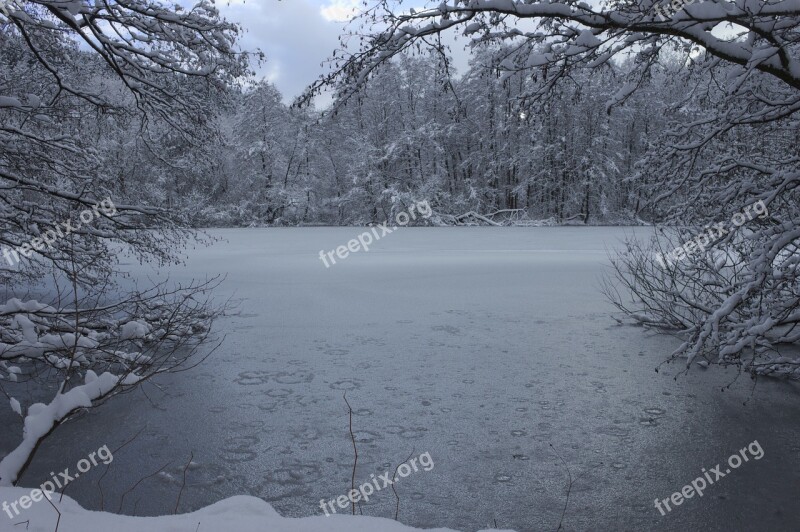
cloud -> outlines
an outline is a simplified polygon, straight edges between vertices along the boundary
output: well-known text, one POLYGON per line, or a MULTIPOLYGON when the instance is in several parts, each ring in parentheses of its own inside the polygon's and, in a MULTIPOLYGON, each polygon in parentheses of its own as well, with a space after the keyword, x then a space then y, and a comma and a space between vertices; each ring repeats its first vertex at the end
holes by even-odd
MULTIPOLYGON (((230 21, 239 23, 246 31, 240 41, 241 49, 249 50, 259 49, 265 53, 266 61, 261 65, 254 65, 259 79, 266 79, 275 84, 282 94, 285 102, 289 103, 322 75, 330 71, 330 66, 326 61, 336 49, 340 48, 339 37, 347 31, 347 21, 359 10, 360 0, 230 0, 218 3, 221 14, 230 21)), ((456 37, 455 32, 449 32, 442 40, 450 45, 454 60, 454 67, 460 73, 465 72, 470 54, 464 50, 465 39, 456 37)), ((330 101, 329 95, 318 100, 321 105, 330 101)))
POLYGON ((358 0, 332 0, 330 4, 322 7, 320 10, 321 15, 328 21, 337 22, 345 22, 350 20, 359 13, 358 5, 359 4, 358 0))
POLYGON ((245 31, 240 41, 240 48, 249 51, 260 49, 266 56, 266 61, 261 65, 254 65, 258 78, 264 78, 274 83, 284 96, 285 101, 290 101, 329 69, 323 64, 339 46, 338 38, 344 31, 344 24, 341 19, 353 3, 348 0, 290 0, 286 1, 268 0, 233 0, 218 4, 221 14, 230 21, 240 23, 245 31))

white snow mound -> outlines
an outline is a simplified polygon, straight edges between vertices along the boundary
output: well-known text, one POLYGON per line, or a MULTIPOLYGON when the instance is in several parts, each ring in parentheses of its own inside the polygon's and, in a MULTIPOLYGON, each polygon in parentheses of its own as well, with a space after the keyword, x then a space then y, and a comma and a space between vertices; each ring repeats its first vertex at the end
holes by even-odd
MULTIPOLYGON (((59 495, 52 501, 62 514, 58 530, 62 532, 142 532, 166 532, 189 531, 200 530, 229 530, 239 532, 403 532, 424 530, 406 526, 396 521, 384 518, 346 515, 318 516, 302 518, 284 518, 266 502, 255 497, 238 496, 227 499, 192 513, 159 517, 133 517, 85 510, 67 495, 59 504, 59 495)), ((29 532, 53 532, 58 515, 47 501, 43 500, 34 504, 12 520, 5 513, 0 513, 0 530, 12 529, 13 523, 30 519, 29 525, 20 528, 29 532)), ((31 493, 31 489, 0 487, 0 501, 15 501, 31 493)), ((452 532, 450 528, 427 529, 433 532, 452 532)), ((502 532, 493 528, 492 532, 502 532)))
POLYGON ((137 321, 131 321, 124 324, 121 329, 120 340, 139 339, 145 338, 150 331, 150 327, 145 323, 137 321))

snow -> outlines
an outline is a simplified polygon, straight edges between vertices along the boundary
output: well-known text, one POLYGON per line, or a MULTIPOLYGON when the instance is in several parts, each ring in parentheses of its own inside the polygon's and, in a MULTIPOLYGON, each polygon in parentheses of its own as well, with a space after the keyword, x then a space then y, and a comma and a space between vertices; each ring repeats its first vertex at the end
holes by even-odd
MULTIPOLYGON (((96 339, 81 335, 77 336, 73 333, 49 333, 38 336, 37 326, 31 318, 30 314, 48 314, 56 312, 54 308, 34 300, 25 301, 15 298, 0 306, 0 315, 13 315, 11 320, 12 328, 20 331, 21 339, 15 343, 8 343, 0 342, 0 358, 12 358, 23 356, 30 358, 41 358, 47 352, 54 349, 91 348, 97 347, 98 343, 96 339)), ((65 367, 69 366, 69 360, 51 354, 47 356, 52 362, 60 367, 65 367)))
MULTIPOLYGON (((52 348, 63 349, 70 349, 76 346, 81 347, 92 348, 97 346, 98 342, 91 338, 84 336, 76 336, 72 333, 48 334, 43 335, 37 338, 31 326, 33 324, 29 324, 22 328, 25 339, 14 344, 9 344, 0 342, 0 358, 8 358, 20 356, 25 356, 29 358, 38 358, 43 356, 45 352, 54 350, 52 348)), ((20 323, 19 316, 17 316, 17 322, 20 323)))
POLYGON ((35 331, 35 326, 33 322, 26 316, 22 314, 18 314, 13 318, 17 326, 22 330, 23 336, 27 341, 32 342, 36 342, 38 339, 37 335, 35 331))
POLYGON ((10 404, 12 411, 21 416, 22 416, 22 413, 21 406, 18 400, 12 397, 10 400, 10 404))
POLYGON ((16 312, 22 312, 35 313, 39 312, 50 313, 54 313, 55 309, 52 307, 34 300, 23 301, 17 298, 12 298, 5 304, 0 304, 0 314, 8 314, 16 312))
POLYGON ((606 105, 607 110, 614 106, 615 106, 624 101, 636 90, 637 84, 632 82, 627 82, 610 98, 606 105))
POLYGON ((24 421, 23 437, 19 445, 4 457, 0 463, 0 485, 9 485, 17 480, 18 473, 41 438, 45 435, 60 421, 77 409, 91 406, 93 401, 99 399, 113 389, 119 381, 117 377, 107 372, 98 377, 94 372, 88 371, 85 380, 85 384, 74 388, 65 393, 58 393, 49 404, 36 403, 30 406, 24 421))
POLYGON ((479 31, 483 28, 483 24, 476 22, 474 22, 469 24, 465 27, 464 32, 465 35, 469 35, 475 33, 479 31))
POLYGON ((150 327, 145 323, 136 320, 125 323, 121 328, 120 337, 121 340, 139 339, 145 338, 150 331, 150 327))
POLYGON ((142 377, 133 373, 131 373, 120 379, 120 383, 127 386, 131 386, 139 383, 142 379, 142 377))
POLYGON ((574 41, 576 45, 581 46, 588 48, 592 48, 600 45, 601 41, 589 30, 583 30, 580 34, 576 40, 574 41))
MULTIPOLYGON (((243 496, 232 497, 192 513, 157 517, 134 517, 85 510, 68 496, 54 496, 52 502, 61 514, 58 530, 62 532, 143 532, 171 532, 200 530, 211 531, 260 532, 268 531, 283 532, 406 532, 423 529, 406 526, 396 521, 384 518, 344 515, 320 516, 301 518, 284 518, 268 503, 255 497, 243 496)), ((0 530, 13 530, 9 523, 29 520, 24 529, 28 532, 53 532, 58 516, 48 501, 39 501, 11 521, 5 514, 0 514, 0 530)), ((0 501, 15 501, 31 493, 31 489, 0 487, 0 501)), ((436 528, 428 532, 446 532, 452 529, 436 528)))

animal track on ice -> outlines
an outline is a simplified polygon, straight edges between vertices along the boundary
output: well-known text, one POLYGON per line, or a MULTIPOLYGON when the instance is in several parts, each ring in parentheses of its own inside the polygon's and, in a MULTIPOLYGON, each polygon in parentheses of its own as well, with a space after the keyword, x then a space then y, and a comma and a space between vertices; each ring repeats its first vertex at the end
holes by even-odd
POLYGON ((301 369, 289 372, 285 371, 275 372, 259 370, 241 372, 234 380, 237 384, 244 386, 253 386, 267 384, 272 378, 276 383, 283 384, 298 384, 311 382, 314 378, 314 374, 309 371, 301 369))
POLYGON ((358 389, 360 389, 362 385, 360 380, 356 379, 343 379, 330 384, 329 386, 331 389, 348 391, 358 389))
POLYGON ((658 418, 667 412, 661 408, 653 407, 651 408, 644 409, 644 412, 649 416, 641 417, 639 421, 640 425, 649 427, 656 426, 660 424, 658 418))
POLYGON ((371 431, 365 430, 360 430, 358 431, 354 431, 353 435, 356 442, 359 443, 363 443, 367 444, 375 442, 377 440, 382 440, 383 438, 379 433, 371 431))
POLYGON ((446 325, 431 326, 431 330, 438 332, 444 332, 448 333, 452 335, 459 335, 461 331, 460 328, 452 326, 446 325))
POLYGON ((312 427, 298 427, 290 429, 290 433, 294 439, 299 443, 309 443, 319 439, 321 435, 320 430, 312 427))
POLYGON ((314 484, 318 482, 322 479, 321 467, 315 463, 306 463, 302 464, 294 464, 271 471, 266 473, 266 482, 276 484, 281 486, 314 484))
POLYGON ((276 400, 277 401, 271 401, 258 404, 258 409, 264 412, 270 413, 274 413, 278 410, 281 405, 281 402, 276 400))
POLYGON ((425 432, 427 432, 427 429, 423 427, 405 427, 397 425, 390 425, 386 430, 387 433, 397 435, 404 439, 419 439, 423 437, 425 432))
POLYGON ((225 440, 220 457, 227 462, 234 463, 250 462, 256 459, 259 455, 252 449, 260 443, 260 439, 255 436, 235 436, 225 440))
POLYGON ((306 370, 298 370, 291 372, 279 372, 275 374, 274 379, 277 383, 284 384, 298 384, 311 382, 314 378, 314 374, 306 370))
POLYGON ((246 371, 241 373, 233 380, 238 384, 244 386, 249 386, 263 384, 269 381, 269 372, 259 371, 246 371))
POLYGON ((293 393, 292 389, 280 388, 274 388, 272 389, 268 389, 263 392, 266 396, 274 398, 283 398, 287 397, 293 393))

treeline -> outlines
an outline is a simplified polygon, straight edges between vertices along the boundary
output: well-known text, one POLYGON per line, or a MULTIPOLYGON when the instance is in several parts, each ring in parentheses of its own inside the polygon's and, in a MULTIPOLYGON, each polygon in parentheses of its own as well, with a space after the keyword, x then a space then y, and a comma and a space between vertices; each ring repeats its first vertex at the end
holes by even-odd
POLYGON ((212 157, 213 165, 195 176, 195 186, 175 186, 170 200, 201 206, 195 212, 197 225, 235 225, 362 224, 384 220, 416 201, 429 200, 439 214, 459 215, 471 211, 484 214, 506 211, 506 216, 524 220, 550 220, 556 223, 630 223, 653 215, 643 210, 643 196, 660 177, 649 174, 643 162, 669 121, 664 109, 686 93, 686 78, 676 75, 684 66, 664 64, 638 91, 625 100, 630 83, 626 65, 614 65, 602 70, 573 72, 568 76, 508 72, 506 50, 477 51, 468 71, 461 76, 453 76, 437 56, 404 56, 381 67, 359 93, 325 111, 285 106, 276 88, 264 81, 231 96, 219 118, 223 136, 212 157))
MULTIPOLYGON (((176 93, 191 94, 194 106, 177 129, 168 113, 143 118, 131 93, 97 58, 75 47, 71 84, 91 89, 116 104, 112 107, 62 95, 55 105, 60 114, 46 126, 70 137, 105 174, 104 188, 120 196, 113 199, 167 208, 194 226, 361 224, 383 221, 415 201, 428 200, 439 216, 502 211, 516 219, 580 223, 626 223, 653 217, 641 207, 649 184, 661 178, 650 174, 644 161, 668 124, 667 108, 681 99, 691 83, 691 70, 664 59, 631 97, 625 98, 631 82, 627 65, 610 64, 601 69, 564 72, 514 71, 514 52, 499 48, 477 49, 467 72, 455 77, 436 55, 402 56, 377 70, 367 85, 344 102, 336 97, 330 110, 286 106, 279 91, 267 82, 231 85, 210 90, 175 73, 171 82, 176 93), (182 132, 193 127, 191 138, 182 132)), ((44 76, 19 37, 7 32, 0 56, 2 94, 27 94, 34 91, 36 76, 44 76)))

